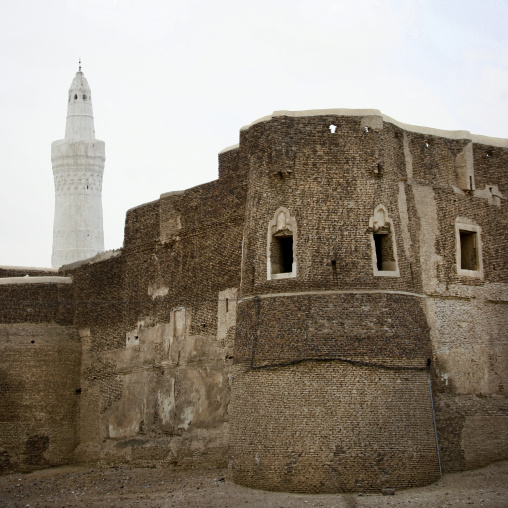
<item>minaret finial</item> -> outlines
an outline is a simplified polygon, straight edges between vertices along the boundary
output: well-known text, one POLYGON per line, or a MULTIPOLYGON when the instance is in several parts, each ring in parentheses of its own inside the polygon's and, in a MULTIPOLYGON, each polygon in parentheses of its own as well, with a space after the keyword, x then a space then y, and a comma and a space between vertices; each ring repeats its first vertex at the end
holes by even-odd
POLYGON ((79 72, 81 72, 81 57, 79 57, 79 72))

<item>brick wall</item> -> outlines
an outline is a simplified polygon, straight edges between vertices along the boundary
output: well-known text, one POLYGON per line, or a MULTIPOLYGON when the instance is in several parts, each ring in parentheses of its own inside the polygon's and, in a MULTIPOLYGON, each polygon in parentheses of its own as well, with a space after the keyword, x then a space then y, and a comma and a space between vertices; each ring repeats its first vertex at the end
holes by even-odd
MULTIPOLYGON (((232 339, 235 319, 223 318, 222 337, 218 337, 218 322, 225 302, 220 300, 222 292, 239 286, 241 248, 246 184, 235 164, 235 156, 225 152, 221 157, 220 179, 182 192, 163 194, 159 200, 129 210, 126 218, 124 247, 120 256, 103 261, 82 265, 65 273, 73 277, 77 300, 75 321, 83 343, 80 443, 76 453, 77 459, 92 462, 100 460, 110 464, 128 463, 143 466, 176 464, 180 465, 225 466, 227 459, 227 409, 230 387, 229 372, 232 361, 232 339)), ((229 313, 236 303, 231 299, 229 313)))
MULTIPOLYGON (((72 277, 72 285, 60 283, 0 284, 0 343, 6 355, 0 369, 6 419, 0 459, 4 471, 27 469, 74 460, 116 464, 225 466, 229 442, 234 479, 251 487, 308 492, 352 491, 421 485, 435 480, 438 473, 427 368, 429 358, 444 471, 477 467, 508 456, 507 367, 507 242, 508 150, 503 143, 454 134, 407 128, 372 113, 329 113, 310 115, 277 114, 240 131, 240 145, 219 154, 219 180, 171 194, 127 211, 124 244, 120 252, 62 268, 57 275, 72 277), (482 272, 461 274, 457 266, 457 223, 467 223, 481 231, 482 272), (384 256, 394 255, 397 263, 387 271, 378 269, 373 233, 391 235, 384 256), (282 246, 273 243, 273 230, 293 241, 293 265, 279 273, 282 246), (50 403, 40 426, 31 410, 47 398, 50 403), (26 424, 17 431, 12 424, 20 414, 26 424)), ((56 275, 53 270, 1 267, 0 277, 56 275)))
POLYGON ((379 490, 386 487, 403 488, 432 482, 440 477, 432 421, 427 373, 423 371, 399 371, 375 368, 333 361, 329 362, 305 362, 289 367, 252 370, 240 364, 234 371, 231 418, 230 454, 233 477, 236 482, 255 488, 309 493, 342 491, 346 492, 379 490))
MULTIPOLYGON (((374 116, 294 116, 281 114, 242 130, 239 163, 248 169, 249 180, 239 307, 235 346, 236 373, 233 388, 232 460, 237 481, 257 488, 267 484, 279 490, 324 491, 361 489, 364 476, 372 489, 387 486, 387 473, 394 486, 425 484, 432 476, 427 468, 432 463, 420 450, 428 449, 433 428, 428 395, 423 388, 426 362, 431 358, 439 435, 444 443, 443 464, 445 470, 475 466, 507 455, 505 438, 484 439, 480 460, 473 436, 481 433, 482 424, 490 437, 506 427, 504 375, 507 360, 504 289, 499 287, 506 276, 506 235, 498 236, 507 219, 506 209, 495 200, 496 189, 506 196, 506 148, 487 150, 467 140, 421 132, 412 132, 374 116), (312 433, 304 410, 327 413, 330 403, 320 390, 332 392, 339 383, 343 392, 365 393, 370 376, 349 377, 347 387, 333 377, 333 369, 345 368, 339 359, 353 369, 374 373, 387 366, 408 367, 417 410, 399 420, 388 416, 382 407, 365 406, 361 400, 347 401, 348 416, 359 425, 354 432, 375 432, 362 427, 361 421, 387 421, 403 441, 394 443, 389 434, 378 433, 376 443, 413 458, 411 479, 406 478, 407 464, 394 462, 382 472, 375 469, 375 460, 352 449, 347 467, 334 477, 322 471, 333 450, 335 435, 347 442, 339 405, 336 416, 325 429, 312 419, 317 431, 312 433), (462 216, 482 226, 485 277, 464 277, 457 274, 455 221, 462 216), (282 206, 295 221, 293 238, 295 273, 270 278, 270 227, 282 206), (398 265, 392 274, 376 273, 372 234, 379 204, 387 211, 398 265), (484 375, 487 398, 476 404, 471 395, 478 392, 474 381, 484 375), (414 416, 413 426, 428 422, 417 438, 404 425, 414 416), (305 369, 322 369, 319 388, 305 369), (462 316, 469 314, 477 326, 461 327, 462 316), (297 378, 303 386, 312 385, 312 395, 301 396, 297 378), (315 453, 315 442, 326 442, 319 455, 315 453), (454 392, 455 405, 446 404, 449 392, 454 392), (310 435, 308 440, 295 440, 291 435, 310 435), (272 435, 272 427, 281 432, 280 440, 272 435), (463 308, 460 313, 452 308, 459 301, 463 308), (278 390, 284 393, 282 403, 275 394, 278 390), (404 441, 407 434, 413 435, 414 441, 404 441), (454 347, 457 326, 461 331, 454 347), (279 430, 277 421, 287 422, 279 430)), ((382 382, 374 389, 388 407, 398 399, 382 382)), ((403 374, 395 370, 380 379, 388 380, 403 374)))
POLYGON ((77 443, 76 418, 78 414, 80 381, 79 374, 81 349, 78 337, 71 327, 54 324, 32 323, 3 324, 0 327, 0 454, 0 474, 18 471, 26 472, 36 469, 65 464, 72 462, 74 449, 77 443))

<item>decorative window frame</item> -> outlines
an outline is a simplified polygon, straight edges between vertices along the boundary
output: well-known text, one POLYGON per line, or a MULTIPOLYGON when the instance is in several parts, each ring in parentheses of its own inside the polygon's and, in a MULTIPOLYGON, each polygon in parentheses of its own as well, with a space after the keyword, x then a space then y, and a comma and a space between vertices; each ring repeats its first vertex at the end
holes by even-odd
POLYGON ((284 207, 279 207, 274 214, 273 219, 268 223, 267 236, 267 249, 266 253, 267 265, 267 280, 272 280, 292 278, 296 277, 297 273, 297 259, 296 255, 297 237, 297 228, 296 219, 292 217, 288 209, 284 207), (273 273, 273 269, 271 257, 272 251, 272 244, 275 234, 283 230, 287 230, 292 233, 293 249, 292 270, 291 272, 273 273))
POLYGON ((456 253, 456 259, 457 275, 484 279, 484 274, 482 252, 481 227, 466 219, 461 218, 456 220, 455 225, 455 233, 456 245, 455 249, 456 253), (461 252, 462 250, 460 236, 460 231, 464 231, 476 234, 477 250, 477 255, 476 259, 477 263, 477 270, 472 270, 460 268, 462 264, 461 257, 461 252))
POLYGON ((397 250, 395 238, 395 232, 393 222, 390 218, 386 209, 381 203, 374 209, 374 213, 369 222, 369 226, 371 246, 373 274, 374 276, 389 277, 400 277, 397 250), (392 241, 392 251, 395 264, 395 270, 378 270, 376 247, 374 236, 376 232, 388 226, 392 241))

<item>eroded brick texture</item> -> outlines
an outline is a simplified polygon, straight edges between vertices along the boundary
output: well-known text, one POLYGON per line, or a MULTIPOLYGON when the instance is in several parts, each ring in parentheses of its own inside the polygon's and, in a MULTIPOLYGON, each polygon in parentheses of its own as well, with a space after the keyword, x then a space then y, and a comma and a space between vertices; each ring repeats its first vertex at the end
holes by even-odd
MULTIPOLYGON (((331 113, 311 115, 277 114, 241 130, 240 145, 219 155, 219 179, 184 191, 169 193, 127 212, 122 250, 62 268, 57 275, 72 277, 72 283, 0 284, 1 380, 5 418, 0 447, 0 464, 4 471, 31 469, 74 460, 108 464, 204 466, 223 467, 229 459, 235 480, 250 487, 307 492, 362 491, 425 485, 440 475, 430 392, 433 396, 443 471, 471 469, 508 456, 508 414, 506 388, 508 380, 507 243, 508 150, 506 142, 407 127, 373 113, 331 113), (473 235, 474 270, 464 269, 460 251, 460 228, 473 235), (377 263, 374 235, 384 235, 377 263), (20 418, 25 423, 20 432, 14 425, 20 418), (51 400, 45 413, 39 403, 51 400)), ((24 276, 25 269, 1 267, 0 278, 24 276)), ((27 269, 31 276, 55 276, 54 270, 27 269)))
POLYGON ((159 200, 129 210, 126 217, 124 246, 121 255, 104 261, 86 264, 64 273, 73 277, 75 291, 78 296, 75 319, 83 343, 80 443, 75 456, 80 460, 103 460, 110 464, 129 463, 142 466, 161 464, 224 466, 227 462, 227 407, 229 400, 229 376, 235 320, 225 316, 236 308, 236 291, 229 297, 228 288, 238 288, 246 186, 244 176, 238 171, 236 150, 220 156, 220 179, 186 191, 162 196, 159 200), (221 318, 223 337, 218 335, 218 322, 221 318), (228 312, 223 308, 228 298, 228 312))
POLYGON ((370 491, 395 486, 402 488, 433 482, 440 477, 430 407, 430 399, 426 371, 385 370, 333 361, 329 362, 308 362, 281 368, 254 370, 238 365, 234 372, 231 420, 232 424, 230 445, 231 465, 236 480, 251 487, 273 490, 304 492, 370 491))
POLYGON ((9 473, 17 471, 27 472, 36 469, 72 463, 74 450, 78 442, 76 428, 79 403, 81 346, 74 328, 55 324, 27 323, 0 324, 0 452, 2 456, 0 473, 9 473))
POLYGON ((374 362, 382 365, 425 369, 431 352, 427 326, 421 298, 395 294, 364 294, 312 295, 297 295, 245 300, 239 304, 235 349, 235 363, 249 363, 252 367, 271 366, 305 360, 324 360, 343 359, 374 362))
POLYGON ((26 322, 37 323, 56 323, 69 326, 73 323, 74 307, 74 301, 71 284, 45 283, 39 284, 16 284, 0 285, 0 323, 22 323, 26 322))
POLYGON ((250 169, 235 352, 236 369, 233 387, 231 458, 235 480, 249 486, 308 491, 354 490, 424 484, 438 475, 427 366, 431 359, 431 377, 436 404, 439 439, 443 442, 442 466, 445 471, 479 466, 508 454, 506 399, 506 285, 506 210, 498 195, 506 196, 507 149, 494 147, 482 156, 485 148, 470 141, 408 131, 373 117, 277 116, 242 131, 240 162, 250 169), (297 231, 293 238, 296 273, 270 279, 270 222, 283 206, 296 221, 297 231), (484 274, 466 275, 457 273, 457 222, 480 226, 484 274), (373 253, 374 209, 385 208, 395 240, 396 263, 391 274, 376 273, 373 253), (365 460, 363 441, 394 449, 405 459, 376 470, 374 456, 365 460), (347 464, 332 478, 321 469, 331 460, 334 450, 348 447, 347 464), (399 397, 391 388, 405 376, 411 387, 402 413, 391 409, 399 397), (404 425, 421 430, 414 440, 394 443, 391 431, 406 437, 404 425), (325 399, 322 390, 333 392, 340 385, 337 404, 325 399), (358 372, 345 380, 334 378, 335 369, 358 372), (372 407, 365 387, 369 385, 382 404, 372 407), (342 433, 345 422, 353 422, 357 436, 342 433), (480 455, 473 435, 485 434, 480 455), (319 369, 321 376, 317 384, 306 369, 319 369), (334 417, 307 418, 310 412, 334 417), (472 395, 480 393, 486 397, 480 401, 472 395), (386 424, 373 428, 372 420, 386 424), (452 393, 453 406, 446 402, 452 393), (310 382, 311 393, 304 395, 310 382))

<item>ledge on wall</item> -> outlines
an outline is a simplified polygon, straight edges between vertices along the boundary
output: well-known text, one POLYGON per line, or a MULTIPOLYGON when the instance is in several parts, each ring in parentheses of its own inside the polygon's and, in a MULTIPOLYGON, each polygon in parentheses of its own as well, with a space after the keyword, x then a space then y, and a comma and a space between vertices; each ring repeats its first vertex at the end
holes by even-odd
POLYGON ((31 276, 27 275, 23 277, 14 277, 0 278, 0 285, 8 285, 31 284, 47 284, 51 283, 66 284, 72 284, 72 277, 56 276, 31 276))
POLYGON ((122 249, 114 249, 101 252, 90 258, 85 259, 74 262, 63 266, 58 269, 65 271, 75 269, 83 265, 87 264, 91 264, 104 261, 121 255, 123 251, 122 249))

